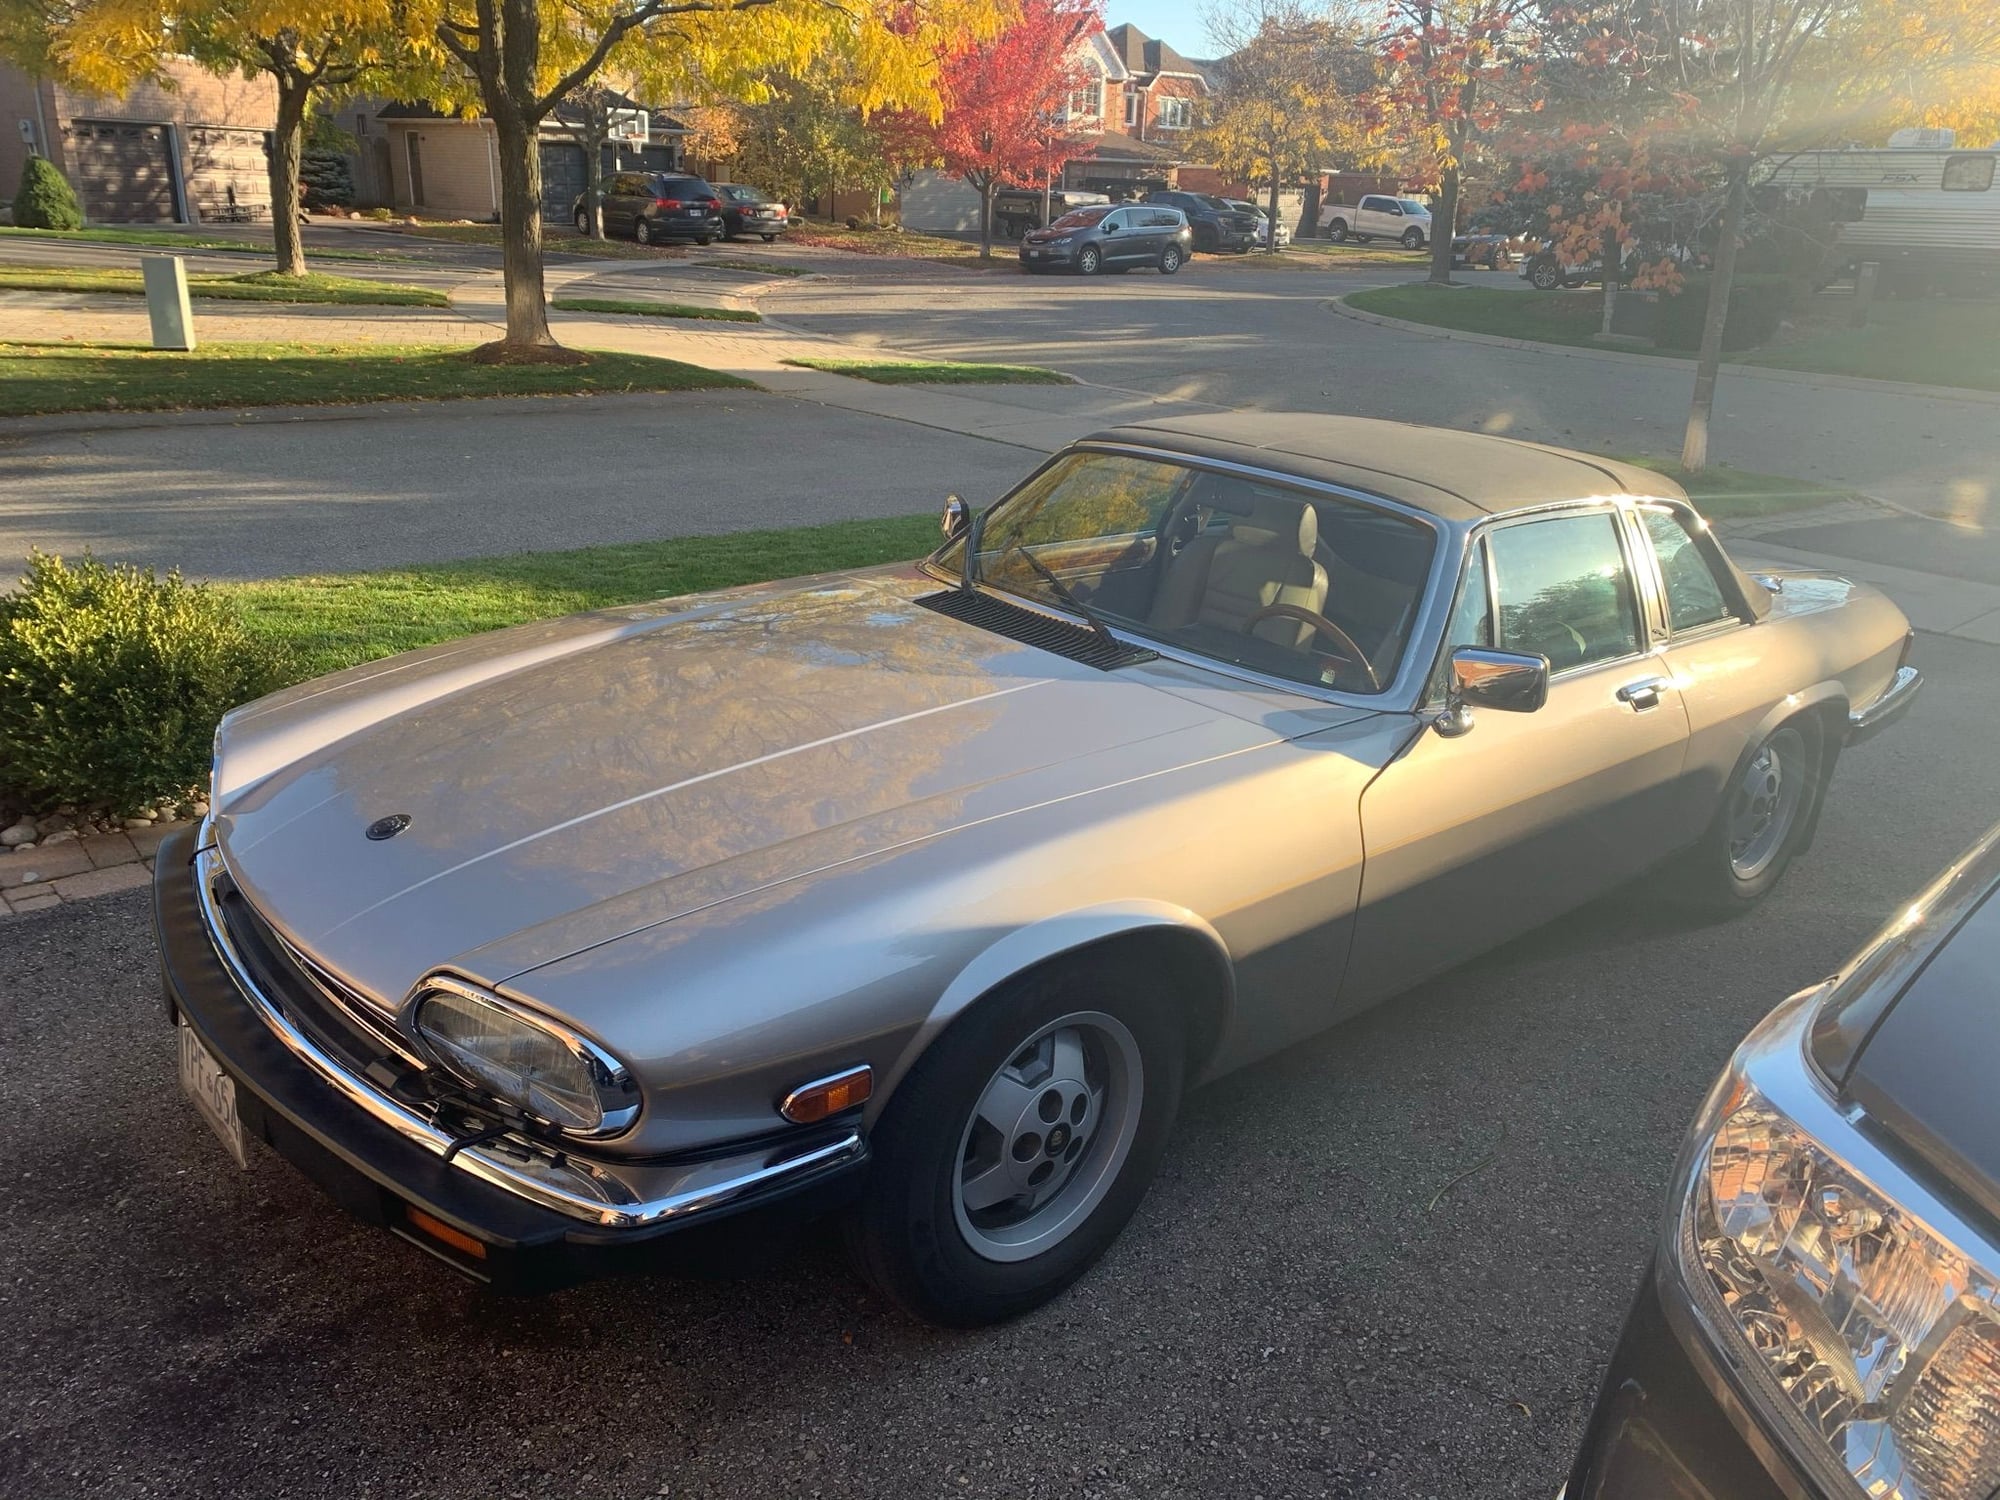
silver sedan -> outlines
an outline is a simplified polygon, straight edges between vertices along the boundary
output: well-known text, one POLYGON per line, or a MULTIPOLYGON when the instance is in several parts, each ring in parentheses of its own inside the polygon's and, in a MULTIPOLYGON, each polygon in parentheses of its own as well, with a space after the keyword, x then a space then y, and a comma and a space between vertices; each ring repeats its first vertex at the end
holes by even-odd
POLYGON ((1131 1215, 1163 1155, 1183 1089, 1259 1059, 1630 879, 1728 914, 1754 904, 1809 845, 1840 753, 1900 715, 1918 688, 1904 616, 1867 586, 1820 574, 1746 577, 1671 481, 1605 460, 1490 437, 1333 417, 1265 414, 1164 422, 1109 431, 1055 455, 983 515, 949 503, 944 546, 921 562, 595 612, 368 664, 237 709, 219 730, 210 820, 158 859, 157 919, 185 1086, 240 1161, 260 1141, 312 1172, 347 1206, 470 1274, 504 1286, 552 1285, 647 1258, 663 1237, 732 1213, 840 1214, 865 1274, 920 1317, 973 1325, 1033 1308, 1089 1269, 1131 1215))

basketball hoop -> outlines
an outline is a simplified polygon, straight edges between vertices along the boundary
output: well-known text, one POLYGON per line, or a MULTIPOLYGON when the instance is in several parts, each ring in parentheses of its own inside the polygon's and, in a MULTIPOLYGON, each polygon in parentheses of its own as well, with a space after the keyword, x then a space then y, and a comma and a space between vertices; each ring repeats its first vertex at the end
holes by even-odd
POLYGON ((649 141, 649 113, 641 109, 614 109, 609 112, 609 139, 619 143, 643 146, 649 141))

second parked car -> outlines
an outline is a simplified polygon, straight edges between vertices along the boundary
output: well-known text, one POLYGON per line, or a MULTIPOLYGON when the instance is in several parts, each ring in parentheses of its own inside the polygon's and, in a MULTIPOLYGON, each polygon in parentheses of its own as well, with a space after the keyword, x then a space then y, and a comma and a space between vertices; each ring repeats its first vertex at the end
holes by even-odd
POLYGON ((1176 273, 1186 261, 1195 238, 1186 217, 1175 208, 1148 202, 1088 207, 1065 215, 1046 228, 1025 234, 1019 253, 1022 268, 1031 273, 1047 269, 1072 269, 1085 276, 1152 265, 1167 276, 1176 273))
MULTIPOLYGON (((605 235, 629 235, 643 245, 673 239, 691 239, 705 246, 724 233, 723 203, 715 188, 702 178, 676 173, 622 172, 614 174, 605 184, 603 209, 605 235)), ((579 195, 573 206, 572 217, 580 232, 589 233, 587 195, 579 195)))
POLYGON ((1210 194, 1176 191, 1163 191, 1149 194, 1146 203, 1176 208, 1185 214, 1192 231, 1194 249, 1202 252, 1247 251, 1257 243, 1259 220, 1254 213, 1240 210, 1223 198, 1210 194))
POLYGON ((713 188, 722 201, 723 235, 725 240, 758 234, 768 244, 789 227, 787 206, 760 190, 743 184, 717 183, 713 188))
POLYGON ((1381 195, 1364 195, 1356 206, 1334 205, 1322 210, 1320 222, 1328 238, 1336 242, 1352 239, 1364 243, 1376 238, 1393 239, 1410 249, 1419 249, 1429 242, 1433 221, 1428 207, 1418 200, 1381 195))

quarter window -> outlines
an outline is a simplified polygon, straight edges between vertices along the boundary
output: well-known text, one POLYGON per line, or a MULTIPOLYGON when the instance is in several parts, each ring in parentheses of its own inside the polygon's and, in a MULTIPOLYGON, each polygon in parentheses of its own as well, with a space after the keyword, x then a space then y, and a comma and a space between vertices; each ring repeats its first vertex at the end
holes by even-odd
POLYGON ((1499 529, 1488 539, 1499 607, 1495 644, 1501 649, 1545 655, 1555 671, 1634 654, 1639 650, 1640 632, 1633 588, 1613 514, 1601 511, 1525 523, 1499 529))
POLYGON ((1734 617, 1711 565, 1681 515, 1667 510, 1647 507, 1642 513, 1660 569, 1667 599, 1670 628, 1678 633, 1734 617))

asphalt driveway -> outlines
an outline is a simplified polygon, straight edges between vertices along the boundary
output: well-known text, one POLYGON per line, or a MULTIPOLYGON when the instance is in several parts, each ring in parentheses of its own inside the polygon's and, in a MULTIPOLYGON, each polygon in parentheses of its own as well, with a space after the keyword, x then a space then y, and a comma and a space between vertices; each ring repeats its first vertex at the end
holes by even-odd
POLYGON ((340 1212, 269 1154, 240 1174, 177 1094, 141 896, 116 897, 0 923, 0 1042, 10 1106, 0 1118, 8 1213, 0 1216, 0 1325, 12 1330, 0 1393, 0 1494, 25 1496, 496 1497, 1034 1496, 1499 1497, 1545 1500, 1559 1481, 1656 1225, 1662 1183, 1689 1115, 1736 1038, 1765 1008, 1829 969, 2000 810, 2000 652, 1931 636, 1918 649, 1931 688, 1902 727, 1843 761, 1818 847, 1761 910, 1730 925, 1682 927, 1655 910, 1642 889, 1604 902, 1189 1101, 1161 1178, 1107 1262, 1064 1299, 1012 1325, 969 1335, 913 1327, 860 1290, 823 1231, 788 1246, 734 1246, 726 1269, 580 1288, 538 1301, 499 1301, 340 1212))

